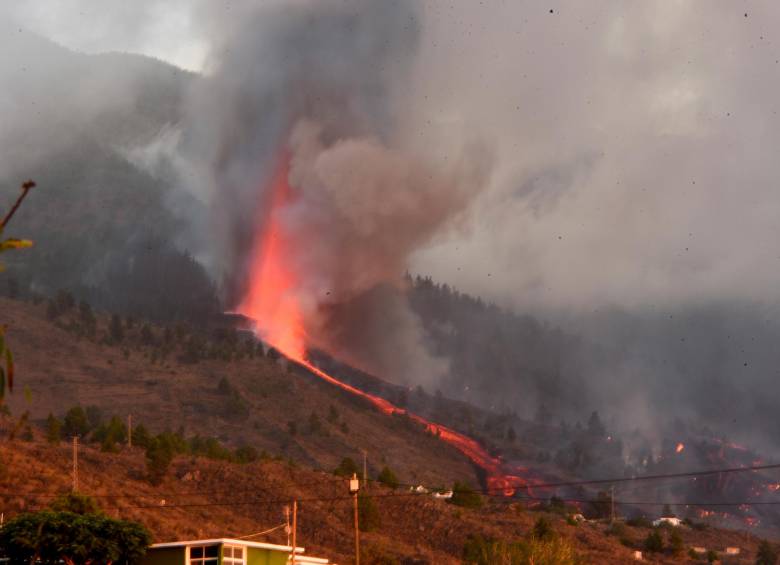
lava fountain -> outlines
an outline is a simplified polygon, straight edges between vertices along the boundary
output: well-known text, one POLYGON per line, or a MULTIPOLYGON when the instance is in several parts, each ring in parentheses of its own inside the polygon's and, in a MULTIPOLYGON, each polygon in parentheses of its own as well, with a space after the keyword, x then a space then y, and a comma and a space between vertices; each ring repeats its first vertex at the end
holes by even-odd
POLYGON ((303 360, 305 352, 305 335, 301 310, 296 295, 297 276, 289 262, 285 260, 295 250, 292 237, 284 226, 281 216, 284 210, 295 198, 288 182, 289 166, 289 156, 283 155, 272 180, 270 209, 264 223, 265 229, 258 232, 251 257, 249 286, 243 301, 237 311, 253 320, 256 330, 264 341, 271 344, 292 359, 303 360))
MULTIPOLYGON (((256 333, 265 341, 321 379, 350 393, 364 398, 385 414, 403 413, 445 442, 453 446, 485 472, 489 492, 512 496, 518 488, 529 488, 529 481, 515 474, 504 472, 501 459, 493 456, 474 439, 398 407, 383 398, 368 393, 341 381, 311 364, 306 358, 306 334, 303 314, 298 293, 299 277, 291 260, 298 249, 294 235, 284 221, 285 210, 295 202, 295 189, 289 185, 289 155, 284 154, 271 181, 270 207, 254 243, 253 254, 250 259, 250 281, 244 298, 237 311, 253 321, 256 333)), ((524 472, 526 469, 516 468, 512 472, 524 472)))

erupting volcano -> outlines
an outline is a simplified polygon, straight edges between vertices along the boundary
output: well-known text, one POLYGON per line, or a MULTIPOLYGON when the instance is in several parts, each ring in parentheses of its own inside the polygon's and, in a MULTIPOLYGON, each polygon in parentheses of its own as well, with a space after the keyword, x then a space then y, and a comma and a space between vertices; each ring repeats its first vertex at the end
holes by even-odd
MULTIPOLYGON (((455 447, 485 472, 488 491, 512 496, 518 488, 528 488, 529 480, 504 471, 502 460, 490 454, 475 440, 447 427, 427 420, 398 407, 383 398, 368 393, 341 381, 311 364, 306 357, 306 331, 298 289, 300 276, 296 271, 293 259, 298 251, 295 237, 284 221, 285 211, 296 201, 295 188, 289 184, 290 156, 285 153, 281 158, 272 182, 268 200, 270 208, 263 211, 262 226, 257 235, 249 265, 249 284, 244 298, 237 311, 252 320, 257 334, 267 343, 275 347, 289 359, 303 366, 316 376, 344 390, 368 400, 384 414, 403 413, 445 442, 455 447)), ((522 472, 526 470, 518 468, 512 472, 522 472)))
POLYGON ((259 232, 254 243, 254 250, 250 265, 250 280, 246 295, 238 311, 253 320, 263 340, 272 344, 291 359, 302 360, 305 352, 304 330, 301 312, 295 294, 297 276, 286 258, 295 251, 290 234, 286 232, 280 217, 281 213, 294 197, 288 182, 289 158, 286 154, 281 158, 272 182, 270 209, 264 222, 265 228, 259 232))

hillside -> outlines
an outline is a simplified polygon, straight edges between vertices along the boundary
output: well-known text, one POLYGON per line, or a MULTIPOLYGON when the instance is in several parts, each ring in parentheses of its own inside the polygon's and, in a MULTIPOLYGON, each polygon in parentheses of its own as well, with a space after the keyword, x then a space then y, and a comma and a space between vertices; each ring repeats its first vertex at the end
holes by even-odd
MULTIPOLYGON (((90 447, 81 447, 79 463, 79 491, 95 496, 104 510, 111 515, 143 522, 151 531, 155 541, 246 535, 272 528, 283 522, 283 507, 291 498, 301 499, 299 517, 299 541, 311 554, 324 555, 339 563, 350 563, 352 554, 351 503, 345 494, 346 483, 332 475, 277 461, 265 461, 242 465, 185 457, 178 458, 162 484, 153 488, 144 479, 143 451, 125 448, 118 454, 107 454, 90 447)), ((540 516, 548 519, 557 535, 572 544, 585 563, 632 563, 632 546, 641 547, 649 529, 627 526, 610 531, 607 523, 590 522, 576 526, 566 522, 561 514, 529 509, 520 503, 493 498, 481 509, 460 508, 426 495, 413 495, 371 483, 369 491, 381 517, 377 529, 362 534, 365 562, 387 564, 460 564, 463 548, 470 535, 509 541, 526 538, 540 516)), ((0 455, 4 463, 1 487, 6 519, 21 511, 43 507, 57 494, 70 489, 71 450, 69 445, 50 446, 38 440, 32 442, 4 441, 0 446, 0 455)), ((685 547, 700 546, 721 551, 728 546, 741 547, 741 555, 723 563, 753 563, 757 539, 733 531, 680 529, 685 547)), ((666 553, 648 557, 649 563, 696 563, 685 554, 676 558, 666 553)), ((276 543, 286 542, 283 532, 277 531, 261 538, 276 543)))
MULTIPOLYGON (((403 483, 445 486, 461 480, 479 485, 480 475, 461 453, 402 418, 383 415, 374 408, 321 381, 287 369, 282 361, 258 352, 238 354, 248 342, 205 340, 182 326, 166 332, 164 328, 98 314, 92 332, 78 306, 62 306, 63 297, 54 300, 37 304, 0 298, 0 306, 17 359, 17 390, 6 400, 12 414, 3 415, 0 424, 6 439, 27 411, 33 424, 29 441, 7 440, 0 447, 3 464, 2 484, 7 518, 20 510, 42 507, 54 494, 68 490, 70 483, 71 451, 67 442, 55 447, 44 443, 42 428, 49 412, 60 417, 73 405, 98 407, 105 417, 130 415, 152 431, 177 430, 184 436, 214 437, 228 447, 251 446, 262 454, 259 461, 243 464, 179 455, 159 486, 147 483, 143 449, 122 447, 120 453, 104 453, 93 442, 81 446, 79 485, 81 491, 98 497, 107 512, 144 522, 157 540, 247 534, 277 526, 285 500, 301 498, 301 540, 313 552, 348 562, 351 549, 349 502, 343 499, 345 483, 330 473, 344 456, 359 461, 366 449, 372 479, 387 464, 403 483), (114 320, 122 320, 122 343, 112 343, 115 327, 114 320), (165 335, 174 341, 166 350, 165 335), (56 316, 51 306, 59 304, 56 316)), ((376 484, 371 487, 381 518, 381 527, 364 536, 369 563, 458 563, 469 534, 507 541, 526 537, 546 505, 492 497, 482 509, 462 509, 426 496, 409 496, 405 488, 395 492, 376 484), (400 561, 380 561, 379 556, 392 556, 400 561)), ((607 524, 595 522, 574 526, 564 519, 574 508, 549 514, 555 528, 589 562, 631 562, 631 550, 642 547, 648 532, 646 527, 624 527, 607 536, 607 524)), ((684 544, 719 549, 734 545, 753 552, 758 541, 751 535, 708 528, 683 530, 684 544)), ((678 563, 680 559, 664 554, 655 563, 678 563)), ((278 532, 269 536, 270 541, 282 542, 278 532)))
POLYGON ((196 76, 161 61, 137 55, 119 53, 88 55, 71 51, 23 29, 9 29, 0 22, 0 31, 8 43, 0 58, 0 79, 8 86, 0 96, 0 105, 7 111, 0 138, 0 208, 13 201, 22 181, 34 176, 40 189, 31 194, 27 205, 21 208, 9 230, 35 240, 37 245, 29 253, 6 258, 20 287, 50 293, 65 287, 113 310, 144 308, 144 316, 180 314, 181 309, 159 308, 163 303, 180 304, 186 296, 175 297, 169 286, 173 267, 183 263, 193 290, 200 300, 199 308, 188 303, 189 318, 197 318, 199 310, 213 308, 213 288, 201 268, 186 264, 187 255, 176 244, 184 235, 183 217, 193 221, 202 213, 202 205, 185 190, 173 195, 177 179, 169 163, 161 164, 158 153, 150 148, 166 141, 183 118, 183 101, 196 76), (128 287, 141 279, 158 290, 142 304, 128 298, 128 287), (168 271, 138 271, 150 260, 172 264, 168 271), (148 305, 162 293, 165 298, 148 305))
MULTIPOLYGON (((155 356, 164 354, 164 345, 140 345, 141 323, 125 331, 122 345, 105 344, 110 318, 98 316, 95 338, 80 337, 77 331, 63 329, 77 323, 76 308, 52 321, 46 319, 46 303, 34 304, 0 298, 3 322, 9 326, 8 340, 17 358, 18 386, 29 388, 30 403, 19 390, 7 401, 15 416, 28 409, 33 420, 43 421, 50 412, 59 417, 74 405, 96 406, 108 417, 115 415, 125 419, 127 415, 155 432, 181 429, 184 434, 214 437, 233 447, 245 445, 313 467, 331 470, 346 456, 361 461, 363 449, 368 452, 369 472, 374 475, 385 465, 390 466, 404 483, 450 484, 456 479, 478 483, 477 472, 462 454, 403 419, 383 416, 362 402, 317 379, 286 371, 280 363, 261 355, 228 361, 221 359, 183 360, 179 343, 190 344, 199 339, 180 327, 181 334, 164 361, 155 356), (230 389, 219 391, 222 378, 230 389)), ((153 331, 163 340, 163 330, 155 327, 153 331)))

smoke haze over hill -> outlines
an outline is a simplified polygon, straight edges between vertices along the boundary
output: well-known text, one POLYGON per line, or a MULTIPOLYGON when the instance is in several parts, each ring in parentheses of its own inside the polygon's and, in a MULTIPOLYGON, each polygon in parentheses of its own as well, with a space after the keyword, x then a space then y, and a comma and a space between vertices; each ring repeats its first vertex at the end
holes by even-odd
MULTIPOLYGON (((780 276, 777 171, 780 38, 772 27, 780 8, 770 3, 645 2, 640 5, 605 1, 552 3, 389 2, 189 3, 137 2, 108 17, 91 2, 60 3, 44 14, 40 2, 3 10, 6 47, 18 45, 20 23, 43 34, 63 22, 57 41, 86 50, 128 49, 164 55, 168 44, 183 45, 170 56, 203 49, 202 75, 192 76, 149 60, 87 57, 35 38, 21 51, 5 48, 0 70, 11 88, 0 94, 0 158, 4 189, 63 158, 83 138, 106 153, 105 170, 124 170, 131 178, 75 179, 76 186, 160 186, 143 202, 166 213, 111 239, 117 242, 153 228, 199 259, 232 306, 241 299, 255 234, 268 214, 267 186, 283 151, 290 151, 290 181, 302 197, 283 217, 291 232, 306 242, 295 262, 305 282, 295 290, 305 304, 311 341, 384 376, 502 409, 531 414, 542 404, 555 405, 562 418, 580 418, 597 407, 625 427, 662 425, 673 413, 724 428, 729 433, 776 438, 780 323, 780 276), (402 274, 409 269, 534 318, 498 314, 442 315, 419 298, 410 308, 402 274), (92 38, 73 31, 81 8, 92 23, 92 38), (474 359, 499 359, 487 370, 474 359)), ((94 250, 86 284, 99 284, 107 268, 95 269, 108 252, 94 250)), ((67 265, 49 277, 70 284, 84 273, 62 278, 67 265)), ((85 150, 83 169, 100 152, 85 150)))

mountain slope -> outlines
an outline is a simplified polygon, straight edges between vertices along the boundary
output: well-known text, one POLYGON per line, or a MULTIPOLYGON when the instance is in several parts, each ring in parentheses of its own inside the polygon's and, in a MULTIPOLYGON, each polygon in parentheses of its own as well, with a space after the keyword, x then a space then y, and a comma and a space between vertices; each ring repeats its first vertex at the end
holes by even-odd
MULTIPOLYGON (((446 485, 458 479, 478 483, 477 472, 461 453, 402 418, 383 415, 360 400, 317 379, 289 372, 278 362, 262 356, 229 361, 208 359, 194 363, 182 362, 183 350, 198 338, 189 333, 178 338, 163 362, 163 346, 140 346, 141 323, 126 330, 122 345, 107 345, 109 318, 99 318, 95 339, 78 337, 76 309, 49 322, 45 316, 47 305, 0 299, 3 322, 9 326, 8 340, 16 355, 19 386, 29 387, 32 401, 28 404, 19 392, 7 400, 15 415, 29 409, 32 419, 42 420, 51 412, 59 417, 74 404, 98 406, 106 416, 132 414, 135 421, 155 431, 183 429, 185 434, 215 437, 232 446, 247 445, 318 468, 332 470, 344 456, 361 461, 363 449, 368 452, 369 470, 372 475, 388 464, 403 481, 446 485), (228 383, 229 391, 220 390, 221 379, 228 383)), ((160 341, 164 330, 152 328, 160 341)))
MULTIPOLYGON (((151 530, 155 542, 227 536, 241 536, 270 529, 284 522, 283 508, 292 498, 300 500, 298 540, 310 555, 323 555, 339 563, 351 563, 353 553, 351 505, 344 480, 282 462, 268 461, 242 465, 191 458, 178 458, 162 484, 154 488, 145 482, 142 450, 125 448, 120 454, 104 454, 90 447, 81 447, 79 463, 79 491, 94 496, 109 515, 141 521, 151 530)), ((460 508, 422 494, 413 496, 374 484, 368 490, 381 516, 376 530, 362 533, 363 562, 368 564, 443 565, 461 563, 462 551, 470 535, 509 541, 527 538, 540 516, 549 520, 555 533, 574 547, 584 563, 633 563, 632 550, 641 546, 650 529, 626 526, 609 536, 609 525, 599 521, 572 526, 559 514, 527 509, 520 503, 494 499, 480 509, 460 508)), ((68 444, 53 446, 39 442, 4 442, 0 444, 0 458, 4 463, 0 486, 6 520, 22 510, 42 508, 57 494, 70 489, 71 450, 68 444)), ((754 563, 758 539, 735 531, 679 529, 685 548, 697 546, 722 552, 728 546, 741 548, 741 554, 722 563, 754 563)), ((687 551, 676 557, 668 553, 645 556, 652 563, 676 563, 697 562, 688 558, 687 551)), ((284 533, 278 530, 258 539, 275 543, 287 542, 284 533)))

